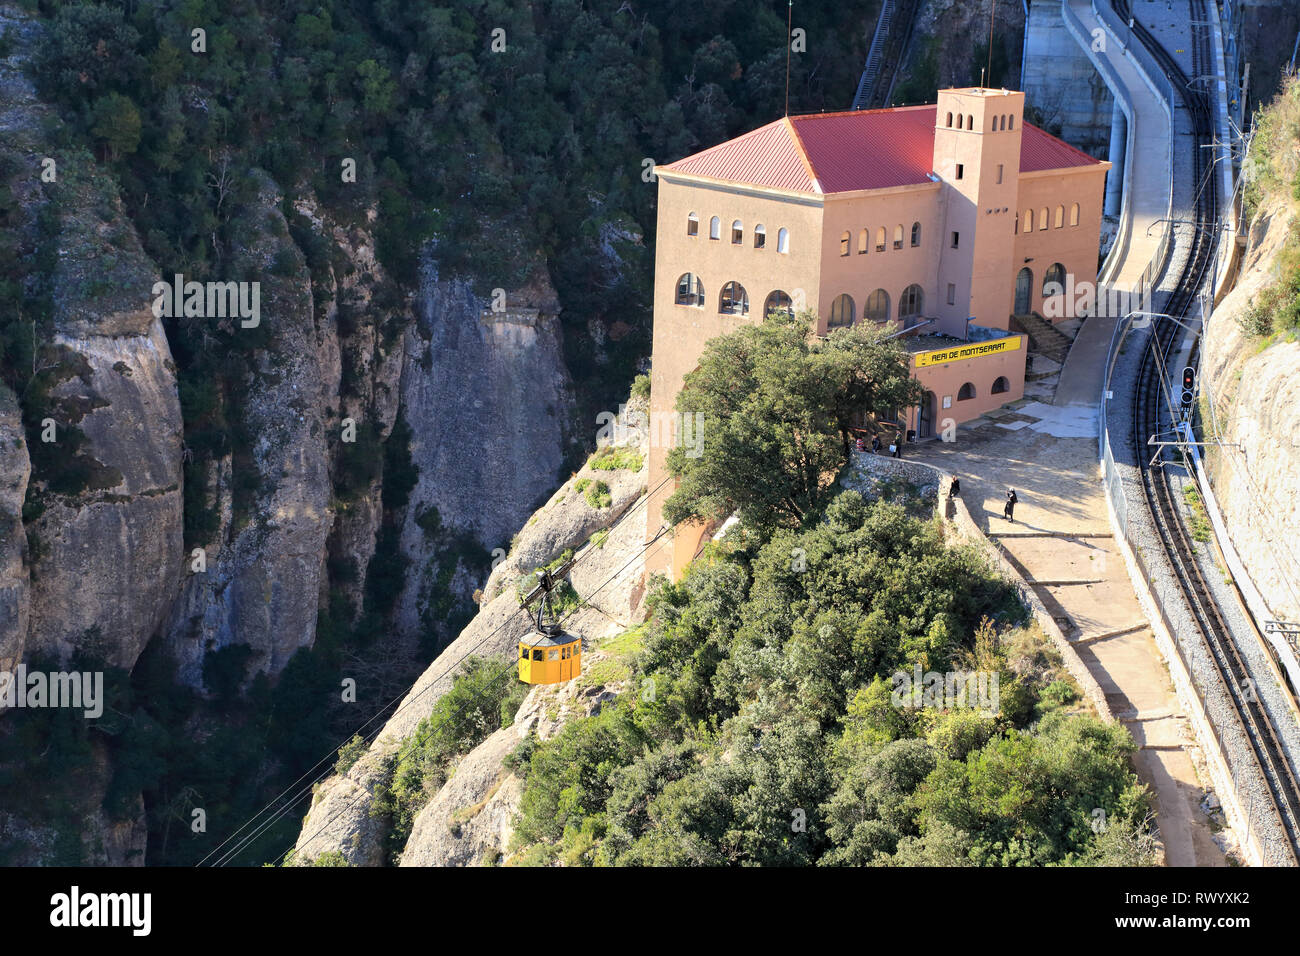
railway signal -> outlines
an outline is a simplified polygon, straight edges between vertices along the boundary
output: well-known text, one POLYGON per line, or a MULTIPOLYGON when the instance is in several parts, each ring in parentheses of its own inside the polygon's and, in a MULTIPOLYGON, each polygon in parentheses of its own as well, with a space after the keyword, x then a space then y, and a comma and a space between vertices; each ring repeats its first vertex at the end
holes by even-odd
POLYGON ((1190 408, 1194 404, 1195 381, 1196 372, 1194 367, 1188 366, 1183 369, 1182 376, 1181 404, 1186 408, 1190 408))

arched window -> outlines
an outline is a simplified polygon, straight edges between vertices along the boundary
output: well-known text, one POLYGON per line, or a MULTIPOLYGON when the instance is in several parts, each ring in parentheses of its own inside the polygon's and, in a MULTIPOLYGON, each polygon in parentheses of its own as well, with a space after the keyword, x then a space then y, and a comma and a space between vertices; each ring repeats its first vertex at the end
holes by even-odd
POLYGON ((720 295, 719 313, 744 316, 749 314, 749 302, 746 290, 739 283, 732 281, 725 284, 720 295))
POLYGON ((967 130, 973 130, 974 126, 973 121, 973 114, 967 114, 967 130))
POLYGON ((997 115, 993 115, 992 120, 991 131, 998 131, 1000 128, 999 124, 1000 122, 1000 117, 997 115))
POLYGON ((886 231, 883 226, 877 228, 876 235, 876 252, 884 252, 886 248, 886 231))
POLYGON ((1048 229, 1050 224, 1048 207, 1042 207, 1039 213, 1039 231, 1044 231, 1048 229))
POLYGON ((923 312, 923 290, 918 284, 912 284, 905 288, 900 298, 899 317, 903 322, 905 328, 909 328, 916 324, 923 312))
POLYGON ((1018 236, 1019 232, 1020 218, 1020 214, 1017 212, 1014 218, 1013 229, 1013 234, 1018 236))
POLYGON ((677 305, 702 306, 704 301, 704 295, 702 283, 698 276, 691 273, 686 273, 680 277, 678 281, 675 301, 677 305))
POLYGON ((895 250, 901 250, 903 247, 904 239, 903 224, 897 224, 894 230, 893 245, 895 250))
POLYGON ((883 289, 877 289, 868 296, 865 304, 863 318, 878 322, 885 322, 889 320, 891 304, 889 294, 883 289))
POLYGON ((851 235, 849 231, 843 231, 840 241, 840 256, 848 256, 850 252, 851 235))
POLYGON ((949 129, 953 126, 953 114, 950 110, 946 115, 946 125, 949 129))
POLYGON ((695 212, 690 212, 687 218, 687 235, 693 237, 698 236, 699 226, 699 217, 695 212))
POLYGON ((716 216, 711 218, 710 227, 710 240, 716 240, 720 239, 720 218, 716 216))
POLYGON ((1080 207, 1078 203, 1075 203, 1071 205, 1069 226, 1078 226, 1080 217, 1080 207))
POLYGON ((1061 228, 1064 224, 1065 212, 1063 204, 1056 206, 1054 226, 1056 228, 1061 228))
POLYGON ((858 240, 858 254, 867 254, 870 242, 869 229, 864 227, 860 230, 858 240))
POLYGON ((855 305, 853 299, 847 294, 841 294, 833 301, 828 325, 828 329, 848 327, 853 324, 855 315, 855 305))
POLYGON ((913 222, 911 229, 911 246, 915 248, 920 246, 921 242, 921 224, 918 222, 913 222))
POLYGON ((991 394, 1001 394, 1009 391, 1009 380, 1004 376, 999 376, 994 382, 991 388, 991 394))
POLYGON ((1062 294, 1065 290, 1066 271, 1062 263, 1057 262, 1047 269, 1044 275, 1042 290, 1042 296, 1048 297, 1062 294))
POLYGON ((956 128, 960 130, 963 126, 963 115, 959 113, 956 118, 956 128))
POLYGON ((778 234, 777 249, 778 253, 788 253, 788 230, 785 228, 780 228, 778 234))
POLYGON ((1034 226, 1034 212, 1031 208, 1025 210, 1024 217, 1025 233, 1032 233, 1034 226))
POLYGON ((754 249, 760 249, 765 248, 766 235, 764 225, 760 223, 755 226, 754 233, 754 249))
POLYGON ((735 220, 732 224, 732 244, 743 245, 743 226, 741 220, 735 220))
POLYGON ((1008 114, 1008 122, 1007 129, 1014 129, 1014 114, 1008 114))
POLYGON ((764 317, 774 312, 783 312, 789 315, 794 315, 792 300, 788 294, 781 290, 775 290, 769 294, 766 300, 764 308, 764 317))
POLYGON ((974 384, 966 381, 960 388, 956 397, 960 401, 970 400, 975 398, 976 394, 974 384))

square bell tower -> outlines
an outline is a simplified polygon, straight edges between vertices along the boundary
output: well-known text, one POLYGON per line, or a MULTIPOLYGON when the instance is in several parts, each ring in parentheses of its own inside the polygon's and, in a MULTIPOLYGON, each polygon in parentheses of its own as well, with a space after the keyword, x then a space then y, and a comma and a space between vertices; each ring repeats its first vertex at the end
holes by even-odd
POLYGON ((938 312, 944 332, 962 335, 968 316, 982 325, 1007 329, 1013 304, 1014 244, 1024 100, 1023 92, 978 87, 938 91, 933 161, 934 174, 944 183, 944 229, 939 277, 940 305, 938 312))

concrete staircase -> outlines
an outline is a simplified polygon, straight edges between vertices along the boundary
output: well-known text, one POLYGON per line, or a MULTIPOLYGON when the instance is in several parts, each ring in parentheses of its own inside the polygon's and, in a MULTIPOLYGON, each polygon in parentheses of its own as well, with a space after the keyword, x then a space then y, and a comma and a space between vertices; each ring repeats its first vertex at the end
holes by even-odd
POLYGON ((1059 364, 1063 364, 1073 342, 1073 338, 1067 335, 1037 314, 1018 314, 1011 317, 1011 329, 1020 331, 1027 335, 1031 349, 1059 364))

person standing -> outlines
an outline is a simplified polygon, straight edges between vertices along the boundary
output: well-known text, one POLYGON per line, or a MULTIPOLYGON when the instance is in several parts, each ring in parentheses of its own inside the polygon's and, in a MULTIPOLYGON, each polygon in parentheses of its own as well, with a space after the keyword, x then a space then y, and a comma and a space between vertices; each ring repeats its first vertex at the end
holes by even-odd
POLYGON ((874 434, 872 438, 871 447, 873 454, 880 454, 881 442, 878 434, 874 434))
POLYGON ((960 494, 960 482, 957 477, 953 477, 950 483, 948 494, 948 498, 951 499, 960 494))
POLYGON ((1007 497, 1004 507, 1004 518, 1014 523, 1014 509, 1018 499, 1015 490, 1008 490, 1007 497))

